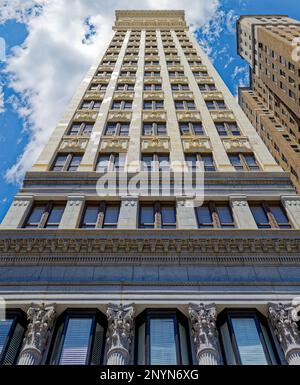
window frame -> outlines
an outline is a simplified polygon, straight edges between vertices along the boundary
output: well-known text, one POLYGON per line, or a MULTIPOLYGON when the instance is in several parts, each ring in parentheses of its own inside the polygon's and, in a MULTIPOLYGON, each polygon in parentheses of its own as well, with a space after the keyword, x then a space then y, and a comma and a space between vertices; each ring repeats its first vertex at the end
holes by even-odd
POLYGON ((151 136, 167 136, 167 124, 163 122, 143 122, 142 129, 142 136, 148 137, 151 136), (152 125, 151 134, 149 134, 149 135, 145 133, 145 126, 148 125, 152 125), (163 126, 165 127, 165 131, 163 134, 159 133, 158 126, 163 126))
POLYGON ((160 157, 168 157, 169 161, 168 160, 169 164, 168 172, 171 168, 170 159, 170 153, 141 153, 142 170, 145 171, 155 172, 153 171, 161 172, 166 170, 160 170, 160 166, 161 160, 160 162, 160 157), (151 169, 149 171, 148 165, 146 169, 143 163, 147 163, 143 160, 144 156, 152 157, 151 165, 151 169))
POLYGON ((220 137, 226 137, 230 136, 237 137, 241 136, 242 134, 236 122, 215 122, 215 126, 217 130, 220 137), (219 132, 218 126, 221 126, 221 124, 224 128, 225 135, 221 135, 220 130, 219 132), (231 125, 236 125, 234 126, 238 129, 234 130, 232 129, 231 125), (235 135, 234 132, 238 133, 238 135, 235 135))
POLYGON ((174 100, 175 108, 176 111, 195 111, 197 108, 194 100, 174 100), (178 105, 180 103, 181 103, 183 108, 179 108, 178 105), (193 104, 193 106, 189 106, 189 104, 193 104))
POLYGON ((108 325, 107 318, 104 314, 97 309, 88 308, 84 309, 68 308, 58 317, 55 323, 54 331, 47 357, 46 364, 51 366, 58 365, 61 357, 63 345, 64 343, 67 329, 70 318, 92 318, 92 324, 91 328, 93 331, 89 338, 88 351, 85 365, 91 365, 91 355, 94 347, 95 337, 95 331, 98 322, 103 328, 103 337, 101 353, 99 366, 103 366, 104 362, 104 356, 106 344, 106 337, 108 325), (58 336, 58 332, 61 325, 63 325, 62 331, 60 335, 61 339, 58 343, 58 357, 52 358, 53 352, 56 342, 58 336))
POLYGON ((195 122, 190 121, 192 122, 179 122, 179 127, 181 136, 189 135, 200 136, 205 136, 205 132, 204 130, 203 123, 201 122, 195 122), (195 132, 194 125, 199 125, 201 126, 201 130, 199 131, 203 132, 200 134, 195 132), (188 125, 188 133, 183 132, 182 127, 184 125, 188 125))
POLYGON ((134 364, 138 366, 138 345, 139 341, 138 336, 139 327, 145 324, 145 334, 144 338, 145 356, 145 361, 144 365, 151 365, 150 360, 151 360, 150 353, 151 346, 150 345, 150 323, 151 319, 173 319, 175 341, 176 357, 177 365, 182 365, 182 357, 180 336, 179 325, 181 323, 185 330, 186 336, 186 342, 189 364, 192 365, 192 349, 190 339, 190 333, 188 319, 179 310, 175 308, 165 309, 147 308, 140 314, 136 317, 135 326, 135 331, 134 358, 134 364))
POLYGON ((54 201, 44 202, 35 201, 28 215, 25 220, 23 225, 22 228, 33 229, 55 229, 59 228, 60 223, 64 213, 64 210, 63 212, 59 223, 52 223, 56 226, 47 226, 48 222, 49 219, 54 208, 58 207, 62 207, 66 210, 66 203, 58 201, 54 201), (43 212, 39 221, 36 227, 34 223, 30 226, 29 220, 34 211, 35 207, 43 207, 43 212))
POLYGON ((55 172, 75 172, 78 170, 72 171, 69 170, 72 164, 74 157, 78 157, 81 156, 81 160, 77 168, 78 168, 82 160, 83 156, 83 154, 81 153, 58 153, 55 158, 50 171, 55 172), (54 170, 54 167, 56 167, 57 158, 61 156, 66 156, 66 159, 63 166, 61 170, 54 170))
POLYGON ((133 102, 132 100, 121 100, 115 99, 114 101, 113 99, 110 110, 114 111, 127 110, 132 110, 132 106, 133 102), (115 108, 115 103, 120 103, 120 107, 119 108, 115 108), (130 104, 130 107, 125 106, 128 104, 130 104))
POLYGON ((78 136, 89 135, 92 133, 94 126, 94 124, 93 123, 85 122, 72 122, 72 123, 68 130, 67 135, 70 136, 78 136), (77 134, 71 134, 73 126, 77 124, 80 125, 79 129, 77 134), (89 125, 93 127, 92 128, 90 132, 85 132, 85 128, 89 125))
POLYGON ((258 310, 254 308, 244 309, 235 309, 225 308, 219 315, 217 319, 217 329, 219 333, 220 346, 223 359, 224 365, 228 365, 225 350, 224 344, 221 332, 221 326, 227 323, 231 345, 235 360, 237 365, 242 365, 239 350, 234 331, 232 324, 232 318, 254 318, 257 330, 265 355, 268 365, 273 365, 280 364, 279 354, 272 334, 270 330, 270 327, 266 319, 258 310), (265 338, 262 331, 261 324, 265 327, 273 352, 276 364, 272 364, 271 356, 266 343, 265 338))
POLYGON ((139 203, 138 222, 138 228, 141 229, 177 229, 178 226, 177 211, 175 203, 171 202, 163 202, 158 201, 152 202, 143 201, 139 203), (165 207, 170 207, 174 208, 175 218, 175 225, 171 227, 172 226, 164 226, 163 222, 162 221, 162 209, 165 207), (154 220, 153 224, 149 222, 149 223, 144 222, 142 226, 142 223, 141 219, 142 213, 142 208, 144 207, 152 207, 153 209, 154 216, 154 220))
POLYGON ((224 100, 206 100, 206 106, 209 111, 220 110, 226 110, 228 109, 226 104, 224 100), (223 103, 225 105, 221 107, 220 107, 219 103, 223 103), (209 108, 208 103, 212 103, 213 105, 210 107, 209 108))
POLYGON ((217 170, 213 154, 212 152, 207 152, 209 153, 184 153, 185 159, 185 161, 189 169, 190 169, 188 162, 190 162, 186 160, 187 155, 188 156, 195 156, 196 158, 196 162, 195 166, 192 166, 192 169, 199 167, 197 165, 198 162, 202 162, 204 163, 204 167, 203 171, 208 172, 216 172, 217 170), (206 167, 204 158, 210 156, 211 156, 212 160, 212 163, 214 167, 214 170, 206 170, 206 167))
POLYGON ((129 135, 130 126, 130 122, 107 122, 105 128, 104 132, 104 136, 109 136, 114 137, 119 136, 123 137, 128 137, 129 135), (107 133, 109 124, 110 125, 115 125, 115 134, 110 134, 107 133), (128 126, 128 130, 126 135, 121 135, 122 129, 124 125, 128 126))
POLYGON ((149 111, 154 110, 164 110, 164 100, 144 100, 143 103, 143 110, 149 111), (151 103, 151 108, 145 108, 146 103, 151 103))
POLYGON ((114 171, 119 171, 125 167, 121 168, 120 169, 120 161, 121 155, 124 153, 99 153, 96 164, 95 169, 96 172, 102 172, 104 173, 114 171), (97 171, 101 156, 109 156, 108 164, 107 166, 107 170, 103 171, 97 171), (116 161, 118 161, 119 165, 117 168, 116 166, 116 161))
POLYGON ((87 202, 82 213, 80 224, 79 228, 88 230, 91 229, 91 230, 96 229, 103 229, 107 228, 110 229, 114 229, 118 228, 118 224, 119 220, 121 206, 120 202, 108 201, 103 201, 97 202, 89 201, 91 202, 87 202), (91 227, 92 223, 90 223, 90 227, 88 222, 84 224, 84 219, 86 212, 89 207, 96 207, 98 208, 98 212, 96 221, 94 227, 91 227), (118 221, 112 225, 114 225, 115 226, 107 226, 113 224, 111 223, 105 223, 105 217, 107 210, 110 207, 117 207, 118 209, 118 221))
POLYGON ((237 225, 235 220, 233 211, 231 205, 227 202, 222 202, 208 201, 203 204, 203 205, 199 207, 207 207, 210 213, 212 219, 211 223, 200 223, 199 218, 198 211, 198 207, 195 208, 195 212, 197 223, 198 229, 233 229, 237 228, 237 225), (229 222, 225 224, 223 223, 222 222, 218 212, 218 207, 223 207, 221 206, 225 206, 230 209, 229 210, 231 214, 232 220, 232 222, 229 222))
POLYGON ((80 109, 83 110, 99 110, 101 108, 102 100, 83 100, 80 105, 80 109), (85 104, 88 103, 89 103, 89 105, 88 107, 84 107, 84 103, 85 104), (99 106, 96 106, 96 104, 99 104, 99 106))
POLYGON ((14 319, 11 325, 8 333, 5 339, 2 350, 0 354, 0 366, 5 364, 6 356, 11 345, 12 341, 16 328, 18 324, 24 328, 21 340, 20 339, 19 347, 17 348, 15 357, 13 362, 8 365, 16 365, 18 360, 21 349, 22 349, 23 341, 27 328, 28 324, 26 314, 22 310, 18 309, 6 309, 6 316, 5 320, 14 319))
POLYGON ((270 203, 270 205, 267 201, 264 201, 260 202, 249 202, 250 211, 251 211, 253 217, 256 224, 259 229, 292 229, 293 227, 290 219, 288 216, 287 212, 284 207, 280 202, 276 203, 270 203), (253 206, 260 206, 263 210, 269 222, 267 223, 258 223, 253 213, 251 207, 253 206), (288 220, 288 224, 284 225, 283 225, 277 221, 275 216, 272 212, 271 207, 278 207, 281 209, 288 220))
POLYGON ((231 164, 235 169, 237 171, 241 171, 254 172, 261 171, 261 168, 257 161, 256 157, 254 153, 228 153, 228 156, 231 164), (231 156, 237 156, 239 157, 240 165, 241 165, 243 169, 235 167, 231 160, 231 156), (254 159, 257 166, 257 168, 253 169, 255 168, 250 167, 246 159, 246 156, 252 156, 254 159))

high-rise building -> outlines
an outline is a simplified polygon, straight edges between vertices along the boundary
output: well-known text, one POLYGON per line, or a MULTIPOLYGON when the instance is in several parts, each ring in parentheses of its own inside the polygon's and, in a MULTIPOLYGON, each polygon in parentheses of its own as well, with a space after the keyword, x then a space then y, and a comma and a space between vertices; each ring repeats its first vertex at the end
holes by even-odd
POLYGON ((113 39, 99 62, 92 66, 37 161, 28 173, 1 226, 0 237, 0 295, 4 297, 7 309, 7 320, 0 323, 0 360, 5 364, 174 364, 300 364, 300 338, 297 320, 297 297, 300 291, 300 200, 286 172, 278 165, 188 28, 182 11, 117 11, 113 39), (200 183, 194 192, 182 194, 174 182, 182 167, 185 173, 201 169, 204 180, 204 201, 202 205, 195 204, 202 190, 200 183), (152 195, 139 182, 140 167, 155 171, 152 195), (159 190, 166 185, 169 168, 171 189, 167 196, 159 190), (115 175, 120 175, 116 189, 106 189, 115 175), (128 185, 136 183, 136 188, 126 192, 128 185), (103 175, 107 178, 107 184, 101 184, 103 175))
POLYGON ((300 46, 300 22, 284 15, 242 15, 237 24, 238 54, 250 64, 250 87, 240 88, 239 93, 239 103, 274 157, 283 169, 290 173, 291 179, 299 193, 300 190, 300 46))

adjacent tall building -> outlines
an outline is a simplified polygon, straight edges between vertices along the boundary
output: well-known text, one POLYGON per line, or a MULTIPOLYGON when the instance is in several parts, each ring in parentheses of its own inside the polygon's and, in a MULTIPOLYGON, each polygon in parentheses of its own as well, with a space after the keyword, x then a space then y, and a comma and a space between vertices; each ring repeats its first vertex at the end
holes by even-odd
POLYGON ((117 11, 112 42, 100 59, 89 71, 38 160, 26 175, 24 182, 0 228, 0 295, 5 298, 8 318, 0 323, 0 363, 5 364, 37 365, 92 364, 207 364, 300 364, 300 342, 297 301, 300 291, 300 200, 286 172, 279 166, 189 30, 182 11, 117 11), (200 167, 204 174, 204 202, 200 207, 195 204, 196 192, 181 194, 174 186, 175 174, 181 170, 194 171, 200 167), (156 170, 152 196, 144 188, 126 191, 133 179, 137 187, 140 170, 156 170), (122 174, 116 190, 100 187, 99 180, 109 171, 108 182, 116 175, 122 174), (172 189, 167 195, 159 192, 169 170, 172 189))
POLYGON ((239 103, 274 157, 283 169, 290 173, 291 178, 299 193, 300 189, 300 22, 285 15, 242 15, 237 24, 237 31, 238 53, 250 64, 250 88, 240 88, 239 95, 239 103))

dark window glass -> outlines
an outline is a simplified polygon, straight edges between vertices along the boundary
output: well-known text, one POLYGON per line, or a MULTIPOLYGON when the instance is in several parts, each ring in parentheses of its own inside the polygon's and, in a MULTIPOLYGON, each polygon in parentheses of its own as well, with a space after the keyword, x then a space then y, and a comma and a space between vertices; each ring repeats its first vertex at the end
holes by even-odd
POLYGON ((173 206, 162 206, 161 209, 162 224, 162 228, 176 228, 176 214, 175 207, 173 206))
POLYGON ((289 220, 285 212, 281 206, 274 206, 270 205, 269 207, 271 212, 275 218, 277 223, 280 228, 289 228, 291 227, 289 221, 289 220))
POLYGON ((228 205, 217 205, 216 208, 221 226, 222 227, 230 228, 234 228, 235 227, 231 209, 230 208, 228 205))
POLYGON ((44 205, 38 206, 38 205, 34 207, 28 219, 25 227, 28 228, 36 228, 38 227, 43 215, 45 210, 45 206, 44 205))
POLYGON ((268 217, 263 207, 259 205, 251 205, 250 207, 255 220, 257 224, 258 228, 271 228, 268 217))
POLYGON ((82 159, 82 155, 73 155, 70 163, 68 169, 68 171, 74 172, 75 170, 76 172, 80 164, 82 159))
POLYGON ((143 228, 154 228, 154 224, 155 220, 154 215, 154 207, 152 206, 142 206, 140 209, 140 227, 143 228))
POLYGON ((68 155, 58 155, 56 159, 52 169, 54 171, 62 171, 67 159, 68 155))
POLYGON ((198 224, 199 228, 213 228, 213 222, 211 212, 208 206, 202 206, 196 208, 196 212, 198 221, 198 224))
POLYGON ((232 165, 236 170, 243 170, 244 168, 240 158, 239 155, 229 155, 229 158, 232 165))
POLYGON ((107 205, 106 208, 104 218, 103 228, 116 228, 118 223, 119 213, 119 206, 117 206, 107 205))
POLYGON ((47 222, 45 227, 48 228, 58 228, 62 218, 65 208, 65 206, 59 205, 54 205, 51 210, 50 214, 49 214, 47 222))

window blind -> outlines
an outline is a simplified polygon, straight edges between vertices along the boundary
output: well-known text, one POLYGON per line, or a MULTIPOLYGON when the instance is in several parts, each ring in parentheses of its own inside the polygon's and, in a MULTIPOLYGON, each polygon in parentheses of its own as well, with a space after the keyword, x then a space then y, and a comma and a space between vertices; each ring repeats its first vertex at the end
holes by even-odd
POLYGON ((1 355, 5 346, 6 341, 11 327, 13 322, 13 321, 12 319, 10 320, 0 321, 0 358, 1 356, 1 355))
POLYGON ((151 365, 177 365, 175 334, 174 325, 173 319, 150 319, 150 349, 151 365))

